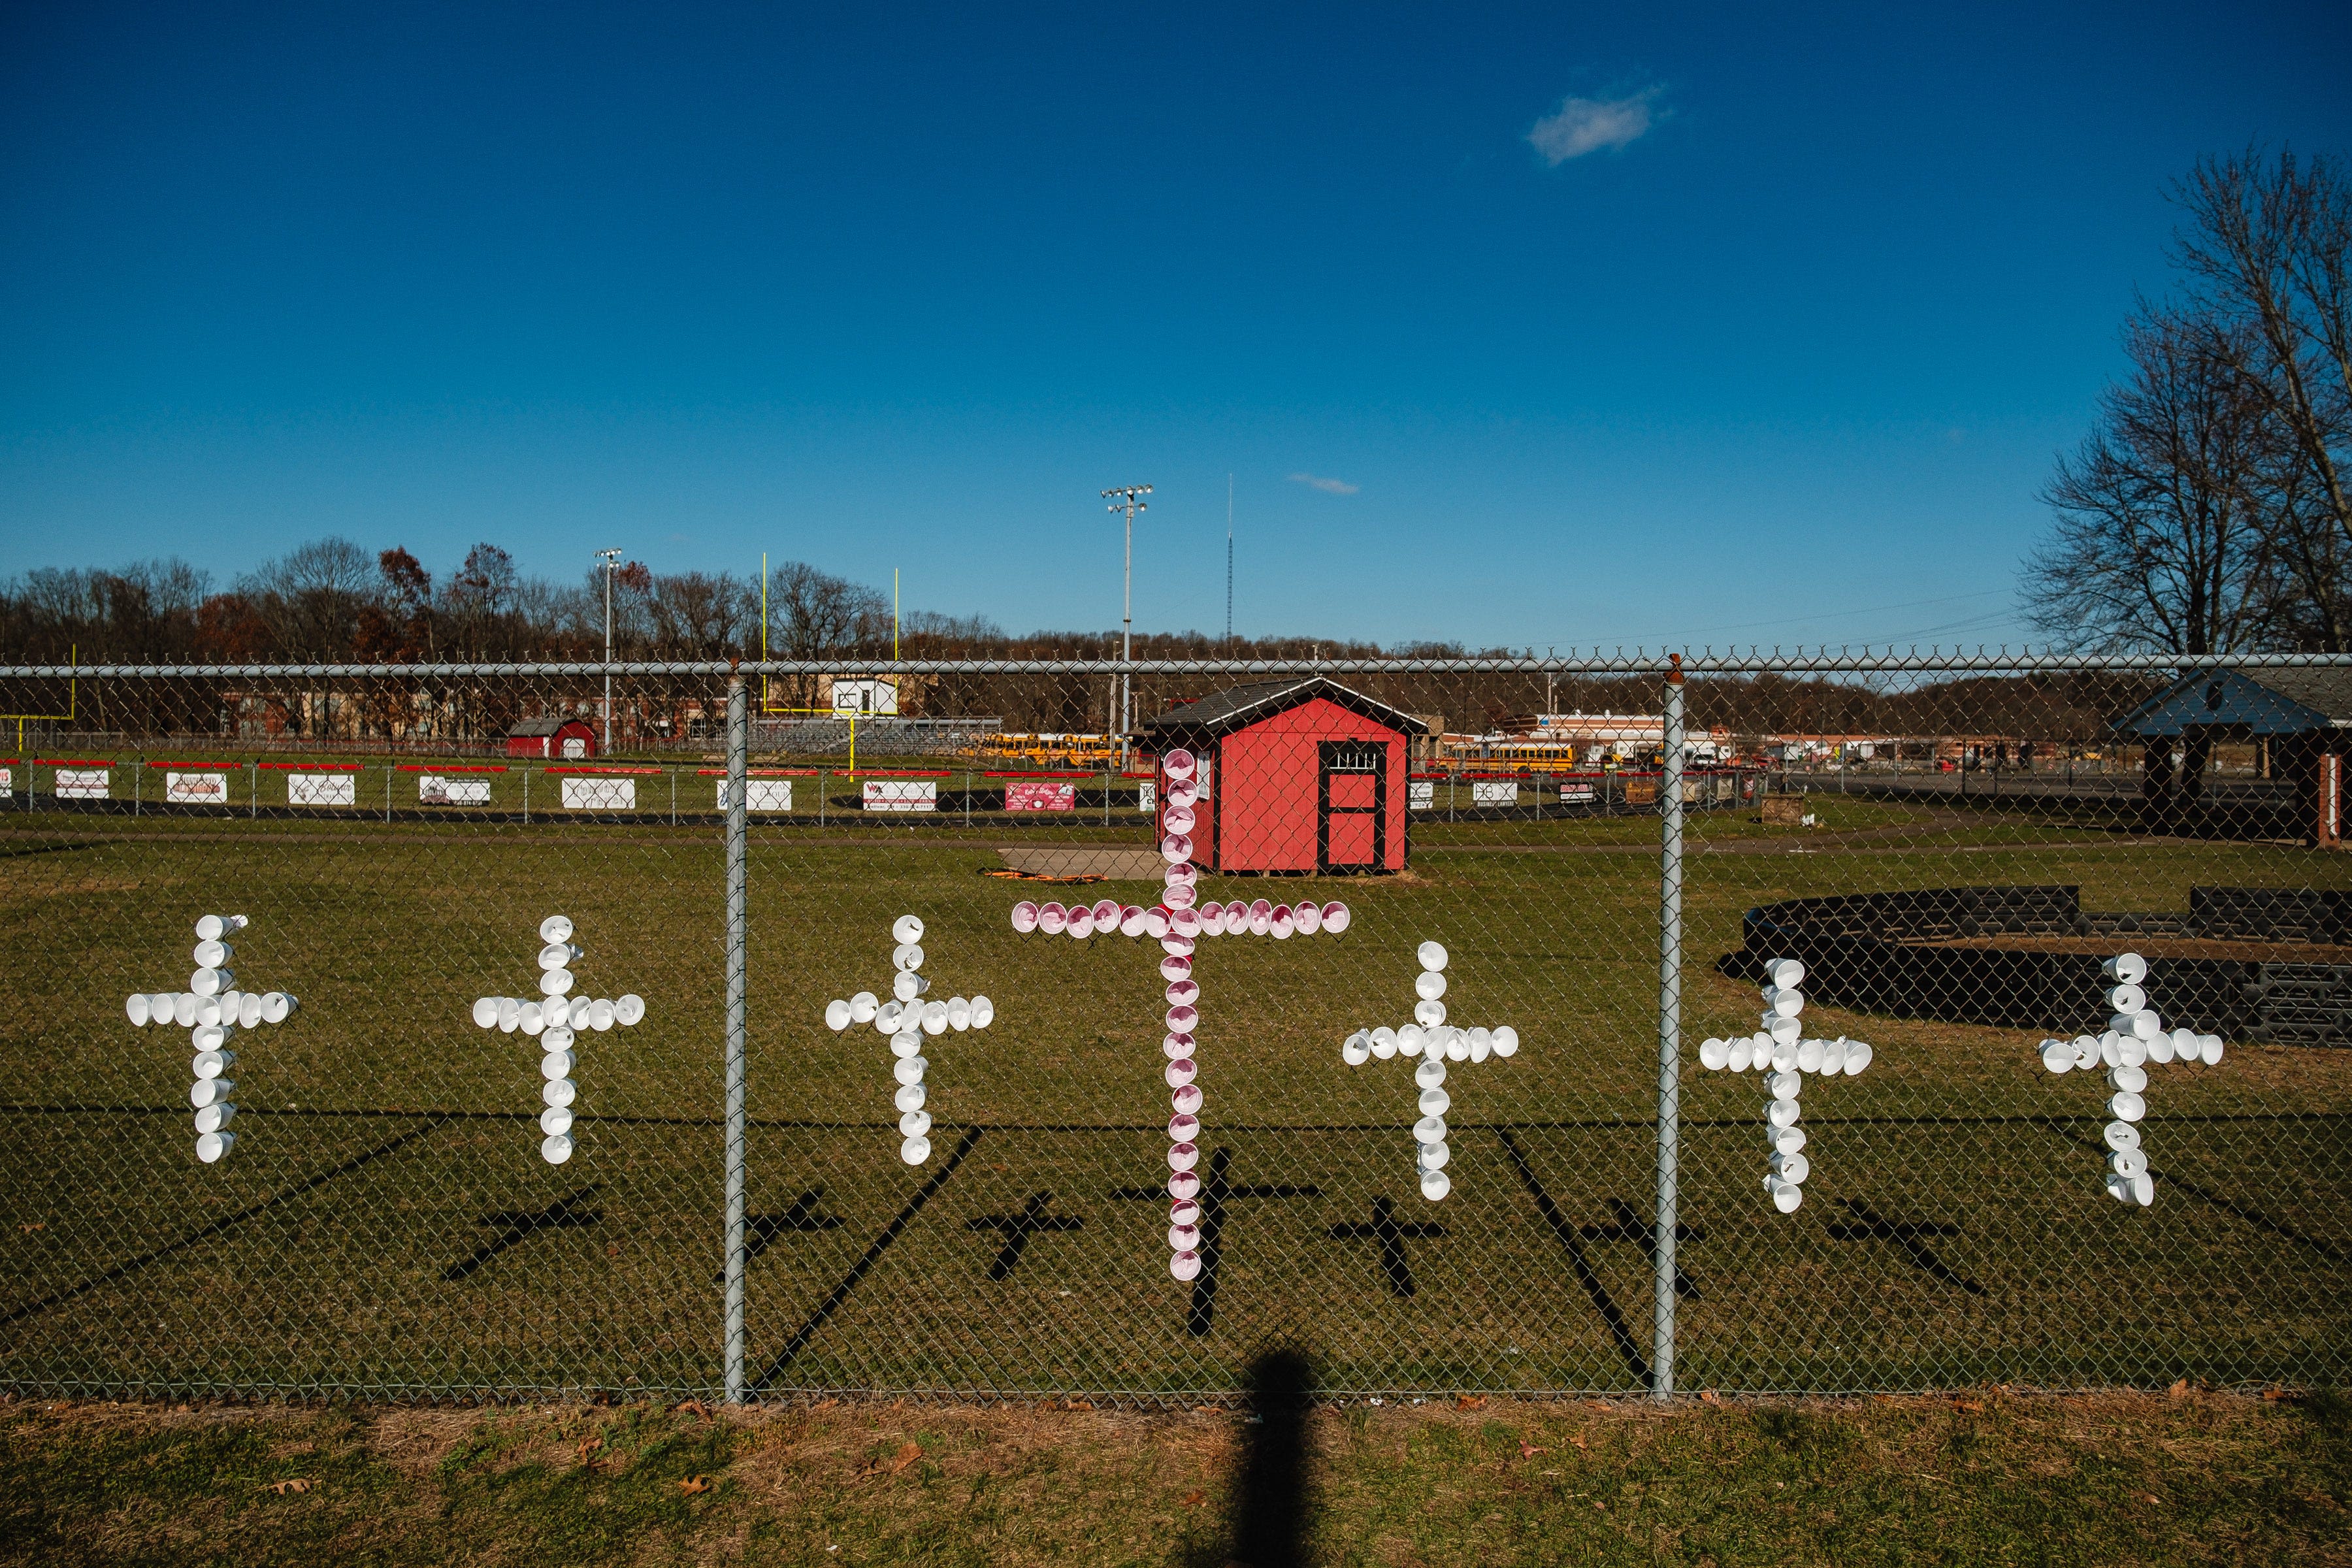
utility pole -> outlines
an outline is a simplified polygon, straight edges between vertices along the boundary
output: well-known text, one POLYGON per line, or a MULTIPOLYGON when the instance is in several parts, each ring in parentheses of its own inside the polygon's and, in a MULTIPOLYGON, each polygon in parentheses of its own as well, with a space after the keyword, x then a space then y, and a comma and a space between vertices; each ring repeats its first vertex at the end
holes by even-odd
MULTIPOLYGON (((1115 514, 1124 511, 1126 539, 1123 596, 1122 664, 1131 664, 1131 627, 1132 531, 1135 515, 1149 509, 1139 498, 1151 493, 1151 485, 1110 488, 1099 493, 1110 501, 1108 510, 1115 514)), ((1123 769, 1126 749, 1125 736, 1131 727, 1131 674, 1123 669, 1120 681, 1119 722, 1123 769)))
POLYGON ((1234 572, 1234 477, 1229 470, 1228 489, 1227 585, 1225 626, 1225 640, 1229 653, 1233 637, 1234 572))
POLYGON ((610 668, 613 657, 613 587, 618 562, 623 552, 618 548, 597 551, 594 555, 604 563, 605 581, 605 664, 602 754, 609 755, 612 749, 612 679, 610 668))

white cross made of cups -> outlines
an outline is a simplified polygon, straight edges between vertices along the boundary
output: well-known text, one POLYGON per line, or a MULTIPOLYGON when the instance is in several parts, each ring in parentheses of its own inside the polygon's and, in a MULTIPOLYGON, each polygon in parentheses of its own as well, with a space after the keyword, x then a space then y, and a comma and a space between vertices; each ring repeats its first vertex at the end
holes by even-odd
POLYGON ((1757 1071, 1765 1074, 1767 1130, 1769 1152, 1762 1183, 1778 1212, 1791 1215, 1801 1204, 1801 1185, 1811 1173, 1806 1133, 1799 1127, 1801 1093, 1807 1072, 1825 1077, 1860 1075, 1874 1058, 1872 1046, 1843 1037, 1833 1040, 1803 1037, 1801 1023, 1803 964, 1791 957, 1767 963, 1760 1030, 1752 1036, 1730 1039, 1707 1038, 1699 1048, 1701 1065, 1710 1070, 1757 1071))
POLYGON ((1160 818, 1164 890, 1161 902, 1148 910, 1110 900, 1072 908, 1022 900, 1010 912, 1014 931, 1087 939, 1098 932, 1157 939, 1164 952, 1160 970, 1166 984, 1165 1079, 1171 1091, 1171 1116, 1168 1124, 1171 1273, 1180 1282, 1200 1275, 1199 1142, 1203 1095, 1196 1080, 1200 987, 1194 976, 1195 941, 1203 936, 1255 934, 1276 939, 1345 931, 1352 918, 1345 903, 1276 905, 1266 901, 1198 904, 1198 871, 1192 862, 1198 762, 1187 749, 1176 748, 1164 754, 1160 770, 1168 781, 1160 818))
POLYGON ((576 1146, 572 1134, 577 1088, 572 1077, 579 1061, 574 1048, 583 1032, 607 1032, 616 1025, 632 1027, 645 1016, 646 1004, 632 993, 612 1000, 571 996, 575 982, 570 967, 585 954, 572 940, 576 929, 572 920, 560 914, 548 917, 538 929, 543 945, 538 954, 540 998, 483 997, 473 1003, 472 1016, 478 1026, 535 1038, 541 1051, 541 1155, 549 1164, 562 1164, 571 1158, 576 1146))
POLYGON ((907 913, 894 922, 892 999, 885 1002, 869 991, 829 1002, 824 1013, 826 1025, 837 1034, 855 1025, 869 1024, 890 1040, 897 1088, 893 1100, 899 1113, 900 1157, 908 1165, 924 1164, 932 1152, 928 1134, 932 1123, 924 1080, 929 1063, 922 1054, 924 1036, 990 1026, 995 1014, 992 1001, 984 995, 923 1002, 931 984, 919 972, 927 957, 920 942, 926 929, 920 918, 907 913))
POLYGON ((237 1135, 229 1129, 237 1109, 230 1098, 236 1084, 225 1076, 238 1060, 231 1043, 240 1033, 283 1022, 299 1007, 297 999, 282 992, 257 993, 236 990, 235 974, 226 967, 236 951, 228 940, 249 925, 247 916, 206 914, 195 921, 194 969, 185 992, 131 994, 126 1001, 126 1016, 134 1026, 173 1025, 190 1028, 194 1058, 190 1102, 194 1108, 197 1158, 205 1164, 217 1163, 235 1146, 237 1135))
POLYGON ((2154 1186, 2138 1125, 2147 1111, 2147 1065, 2220 1063, 2225 1047, 2220 1037, 2182 1028, 2167 1031, 2157 1010, 2147 1005, 2147 962, 2138 953, 2126 952, 2107 961, 2103 969, 2113 984, 2105 995, 2111 1011, 2108 1028, 2098 1037, 2082 1036, 2073 1040, 2043 1039, 2038 1048, 2042 1065, 2053 1075, 2103 1067, 2110 1093, 2105 1108, 2110 1119, 2102 1133, 2106 1147, 2105 1189, 2118 1202, 2146 1207, 2153 1205, 2154 1186))
POLYGON ((1483 1063, 1491 1057, 1507 1058, 1517 1054, 1520 1043, 1516 1030, 1508 1026, 1464 1028, 1448 1024, 1445 1004, 1447 950, 1435 941, 1424 941, 1416 951, 1419 963, 1413 1021, 1400 1026, 1360 1030, 1341 1044, 1342 1061, 1353 1068, 1375 1058, 1384 1060, 1398 1057, 1415 1061, 1414 1079, 1420 1092, 1415 1105, 1420 1117, 1411 1127, 1417 1147, 1414 1164, 1423 1199, 1440 1202, 1452 1189, 1452 1181, 1445 1169, 1450 1161, 1445 1114, 1453 1103, 1444 1085, 1448 1061, 1483 1063))

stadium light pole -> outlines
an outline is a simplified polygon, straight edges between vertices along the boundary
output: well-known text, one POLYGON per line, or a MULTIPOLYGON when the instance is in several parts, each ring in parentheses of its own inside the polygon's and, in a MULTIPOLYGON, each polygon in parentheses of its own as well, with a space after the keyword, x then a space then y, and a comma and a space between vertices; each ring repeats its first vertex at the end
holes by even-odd
MULTIPOLYGON (((1131 664, 1131 628, 1132 530, 1135 514, 1149 508, 1139 498, 1151 493, 1151 485, 1108 488, 1100 494, 1111 502, 1107 510, 1115 514, 1124 512, 1126 540, 1123 592, 1123 623, 1122 664, 1131 664)), ((1120 686, 1120 722, 1122 770, 1125 764, 1126 735, 1131 726, 1131 674, 1123 669, 1120 686)))
POLYGON ((609 755, 612 748, 612 681, 610 667, 613 656, 613 587, 618 562, 623 552, 618 548, 596 551, 595 555, 604 564, 605 579, 605 661, 604 714, 603 754, 609 755))

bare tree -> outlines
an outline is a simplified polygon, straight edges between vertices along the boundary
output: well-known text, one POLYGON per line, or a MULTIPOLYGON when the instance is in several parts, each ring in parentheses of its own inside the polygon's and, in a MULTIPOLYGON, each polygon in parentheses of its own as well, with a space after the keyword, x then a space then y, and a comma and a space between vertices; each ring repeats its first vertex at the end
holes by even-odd
POLYGON ((338 536, 310 542, 247 575, 238 584, 268 627, 279 652, 289 656, 332 657, 351 648, 358 637, 362 609, 375 602, 381 585, 375 563, 358 545, 338 536))
POLYGON ((2202 160, 2173 193, 2190 223, 2176 242, 2176 258, 2196 289, 2210 353, 2227 366, 2279 429, 2283 461, 2273 485, 2293 505, 2279 508, 2282 555, 2307 603, 2297 607, 2304 639, 2334 652, 2348 646, 2340 568, 2352 540, 2352 182, 2339 162, 2324 156, 2300 161, 2290 149, 2272 158, 2257 146, 2237 154, 2202 160))
POLYGON ((2231 651, 2256 644, 2263 635, 2268 562, 2262 510, 2267 422, 2260 401, 2211 348, 2211 324, 2144 310, 2124 331, 2132 376, 2103 395, 2097 425, 2074 455, 2061 458, 2042 498, 2057 514, 2054 534, 2024 564, 2024 596, 2035 624, 2069 645, 2197 654, 2231 651))

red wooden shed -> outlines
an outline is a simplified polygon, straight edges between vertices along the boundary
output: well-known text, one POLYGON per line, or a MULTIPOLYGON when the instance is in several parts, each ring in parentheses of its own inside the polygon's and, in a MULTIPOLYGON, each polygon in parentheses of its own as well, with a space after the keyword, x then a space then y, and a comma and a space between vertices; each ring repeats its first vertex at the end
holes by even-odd
POLYGON ((590 723, 579 718, 550 718, 519 721, 506 737, 506 753, 510 757, 578 760, 596 756, 595 731, 590 723))
MULTIPOLYGON (((1221 873, 1359 874, 1403 870, 1408 856, 1408 781, 1411 737, 1428 732, 1424 722, 1320 676, 1249 683, 1172 710, 1139 726, 1139 735, 1160 756, 1181 745, 1201 762, 1192 860, 1204 870, 1221 873)), ((1157 798, 1166 800, 1166 779, 1161 776, 1157 798)))

